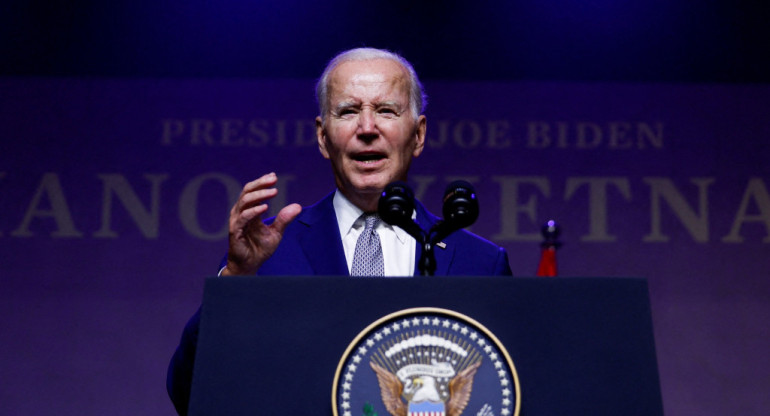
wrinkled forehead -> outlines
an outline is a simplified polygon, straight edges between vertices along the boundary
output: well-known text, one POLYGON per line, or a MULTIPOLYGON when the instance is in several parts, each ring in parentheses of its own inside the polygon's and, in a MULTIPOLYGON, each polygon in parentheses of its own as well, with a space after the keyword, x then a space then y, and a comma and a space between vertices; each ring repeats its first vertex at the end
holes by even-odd
POLYGON ((392 100, 401 98, 408 101, 409 91, 408 75, 405 68, 398 62, 386 59, 377 59, 364 61, 346 61, 334 68, 330 76, 329 89, 329 99, 357 98, 362 99, 385 99, 392 100))

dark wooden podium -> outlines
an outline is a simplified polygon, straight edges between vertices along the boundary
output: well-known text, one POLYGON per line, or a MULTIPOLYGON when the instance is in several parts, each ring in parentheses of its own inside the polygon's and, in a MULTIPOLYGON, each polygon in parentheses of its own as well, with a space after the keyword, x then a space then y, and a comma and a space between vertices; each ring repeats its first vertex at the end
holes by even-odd
POLYGON ((189 411, 189 415, 331 415, 331 394, 335 370, 347 346, 367 326, 383 316, 403 309, 428 306, 449 309, 474 318, 495 334, 511 356, 521 383, 521 415, 663 415, 646 280, 633 278, 555 278, 467 277, 361 278, 312 276, 308 277, 217 277, 206 280, 200 331, 189 411))

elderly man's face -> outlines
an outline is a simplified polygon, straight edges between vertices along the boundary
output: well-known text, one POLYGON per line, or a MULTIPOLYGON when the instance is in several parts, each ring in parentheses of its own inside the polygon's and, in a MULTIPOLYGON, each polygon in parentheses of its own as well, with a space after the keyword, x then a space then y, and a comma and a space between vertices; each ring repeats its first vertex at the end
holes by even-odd
POLYGON ((395 61, 384 59, 366 61, 351 61, 340 64, 331 73, 329 87, 329 114, 325 114, 325 120, 317 119, 316 124, 319 147, 323 156, 331 161, 337 186, 349 200, 366 211, 375 209, 380 193, 388 183, 397 180, 405 180, 412 157, 418 156, 423 151, 426 127, 425 116, 416 117, 410 110, 408 76, 404 69, 395 61))

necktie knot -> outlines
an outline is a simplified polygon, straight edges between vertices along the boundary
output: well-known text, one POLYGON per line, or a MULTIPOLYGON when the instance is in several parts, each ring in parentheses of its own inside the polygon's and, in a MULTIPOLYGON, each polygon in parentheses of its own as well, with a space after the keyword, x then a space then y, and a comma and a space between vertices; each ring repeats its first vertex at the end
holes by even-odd
POLYGON ((365 223, 365 227, 363 232, 370 232, 374 230, 376 228, 380 221, 380 217, 376 214, 363 214, 364 219, 365 223))

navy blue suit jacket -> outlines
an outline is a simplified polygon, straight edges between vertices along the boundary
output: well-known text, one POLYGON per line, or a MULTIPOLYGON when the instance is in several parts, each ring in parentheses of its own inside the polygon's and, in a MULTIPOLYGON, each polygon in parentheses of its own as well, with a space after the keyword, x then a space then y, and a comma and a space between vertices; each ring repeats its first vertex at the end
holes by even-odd
MULTIPOLYGON (((276 252, 260 268, 258 275, 349 275, 333 204, 334 192, 316 204, 306 208, 286 229, 282 240, 276 252)), ((444 239, 445 248, 435 247, 435 254, 437 266, 436 275, 510 275, 511 271, 505 250, 484 239, 463 230, 452 234, 444 239)), ((439 219, 428 212, 421 204, 416 203, 416 220, 422 229, 430 229, 439 219)), ((417 244, 415 258, 419 260, 420 248, 417 244)), ((414 275, 419 275, 416 261, 414 275)))
MULTIPOLYGON (((314 276, 349 275, 333 204, 333 192, 315 205, 305 208, 287 227, 277 251, 260 268, 258 275, 286 276, 291 275, 314 276)), ((492 275, 512 275, 506 251, 492 243, 466 231, 462 230, 452 234, 444 239, 445 248, 435 247, 435 254, 437 266, 435 275, 487 276, 492 275)), ((185 327, 180 344, 171 360, 167 378, 167 390, 179 414, 185 416, 189 399, 200 318, 200 308, 185 327)), ((418 202, 416 208, 416 220, 422 229, 428 229, 437 222, 438 218, 432 215, 418 202)), ((414 259, 417 266, 420 253, 419 244, 414 259)), ((415 266, 415 275, 419 274, 415 266)))

